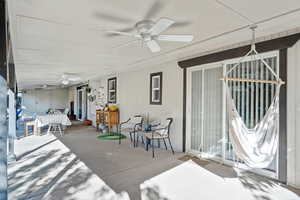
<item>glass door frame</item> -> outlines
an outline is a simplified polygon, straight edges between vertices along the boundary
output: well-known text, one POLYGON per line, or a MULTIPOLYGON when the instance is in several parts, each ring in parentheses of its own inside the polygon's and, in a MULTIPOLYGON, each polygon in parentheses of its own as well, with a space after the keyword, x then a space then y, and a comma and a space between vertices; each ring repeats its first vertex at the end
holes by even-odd
POLYGON ((78 117, 77 119, 81 121, 85 120, 87 117, 88 108, 87 107, 87 94, 86 89, 87 88, 83 87, 82 88, 77 90, 77 113, 78 117), (79 111, 80 106, 81 106, 81 112, 81 116, 79 119, 79 111), (80 105, 79 100, 80 98, 80 91, 81 93, 81 105, 80 105))
MULTIPOLYGON (((225 77, 226 69, 226 65, 239 62, 241 58, 234 58, 236 59, 225 60, 225 61, 206 64, 205 65, 197 66, 187 69, 187 87, 186 110, 186 135, 187 133, 186 142, 187 152, 198 156, 207 158, 206 154, 202 152, 194 150, 191 147, 192 125, 192 73, 196 71, 203 70, 211 69, 221 67, 223 68, 223 74, 225 77)), ((222 145, 222 158, 216 157, 207 157, 210 159, 227 165, 236 167, 241 169, 248 170, 261 175, 275 179, 278 179, 279 168, 279 164, 278 153, 277 154, 276 172, 269 171, 264 169, 251 169, 247 166, 245 164, 232 161, 226 159, 226 142, 227 144, 226 137, 226 121, 227 117, 226 110, 226 92, 225 94, 226 87, 223 83, 223 93, 222 95, 223 101, 222 120, 223 118, 222 145)), ((279 74, 279 68, 280 70, 279 61, 280 63, 279 51, 270 51, 272 52, 263 53, 259 55, 263 58, 277 57, 277 74, 279 74)), ((243 62, 250 61, 251 55, 242 60, 243 62)), ((203 82, 203 77, 202 81, 203 82)), ((203 105, 203 100, 202 103, 203 105)), ((203 110, 202 113, 203 115, 203 110)))
POLYGON ((77 108, 78 120, 80 120, 81 122, 83 115, 83 110, 82 112, 83 106, 82 107, 83 97, 83 93, 82 89, 78 90, 77 91, 77 108))
MULTIPOLYGON (((186 131, 187 134, 186 141, 187 152, 203 157, 208 157, 212 160, 223 163, 223 156, 221 157, 211 157, 207 154, 206 153, 194 150, 191 147, 192 119, 192 74, 193 72, 203 70, 203 71, 212 69, 217 68, 223 68, 223 62, 219 62, 215 63, 211 63, 199 66, 196 66, 187 70, 187 98, 186 107, 187 105, 186 114, 186 124, 187 122, 186 131)), ((203 84, 204 79, 204 73, 202 73, 202 81, 203 84)), ((201 142, 203 142, 203 133, 201 136, 201 142)), ((224 138, 223 132, 222 134, 222 138, 224 138)), ((205 86, 202 84, 202 88, 205 86)), ((203 106, 203 101, 202 102, 202 108, 203 106)), ((224 148, 223 146, 222 144, 222 149, 224 148)), ((202 94, 202 98, 203 100, 203 95, 202 94)), ((203 112, 202 110, 202 115, 203 116, 203 112)), ((222 154, 223 154, 223 150, 222 150, 222 154)), ((203 119, 203 117, 202 116, 202 121, 203 119)), ((224 87, 223 90, 224 92, 224 87)))

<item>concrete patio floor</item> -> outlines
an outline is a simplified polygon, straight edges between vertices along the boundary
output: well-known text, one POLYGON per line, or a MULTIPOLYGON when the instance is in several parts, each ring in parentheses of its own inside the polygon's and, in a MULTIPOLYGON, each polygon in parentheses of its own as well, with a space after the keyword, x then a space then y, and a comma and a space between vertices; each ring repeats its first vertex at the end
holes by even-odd
POLYGON ((140 184, 149 179, 157 175, 182 163, 183 162, 177 159, 183 155, 183 153, 176 153, 173 155, 170 150, 166 151, 165 149, 155 149, 155 157, 153 160, 151 150, 148 152, 143 148, 141 144, 137 148, 133 148, 129 139, 123 140, 120 146, 117 141, 109 140, 102 140, 95 138, 99 135, 94 127, 88 127, 75 125, 68 129, 64 137, 58 137, 62 142, 72 150, 86 165, 112 188, 117 193, 124 191, 128 192, 131 200, 140 200, 140 184))
MULTIPOLYGON (((68 128, 63 137, 46 135, 42 136, 33 136, 21 139, 16 142, 17 154, 19 161, 10 166, 9 173, 10 191, 11 195, 15 195, 13 199, 35 199, 33 198, 19 198, 22 197, 48 197, 43 199, 106 199, 102 193, 112 195, 124 191, 128 192, 132 200, 141 200, 140 185, 145 182, 148 183, 157 180, 171 180, 167 183, 168 187, 176 186, 179 188, 176 192, 185 192, 185 185, 187 188, 187 181, 184 185, 180 180, 193 179, 193 175, 182 177, 182 173, 177 177, 176 172, 180 173, 180 168, 184 172, 185 162, 178 159, 182 157, 183 153, 175 153, 175 155, 164 149, 156 149, 156 156, 153 160, 151 151, 147 152, 141 145, 137 148, 133 148, 128 139, 124 140, 120 146, 117 141, 101 140, 96 138, 98 134, 94 128, 79 125, 75 123, 72 127, 68 128), (38 170, 47 164, 51 164, 53 160, 59 160, 66 168, 67 163, 78 162, 68 173, 59 173, 61 169, 60 165, 53 164, 46 168, 48 170, 38 170), (25 142, 34 139, 39 140, 39 144, 32 146, 32 142, 25 142), (48 186, 54 182, 56 183, 54 187, 48 186), (36 158, 37 155, 43 155, 42 158, 36 158), (28 159, 31 164, 25 166, 28 159), (166 177, 171 175, 172 179, 166 177), (43 178, 46 174, 48 178, 43 178), (179 177, 180 181, 175 179, 179 177), (40 172, 32 174, 36 171, 40 172), (176 180, 176 184, 172 180, 176 180)), ((250 175, 244 174, 242 175, 248 179, 237 177, 236 171, 232 168, 214 162, 202 161, 196 165, 202 169, 193 168, 199 173, 200 180, 190 182, 195 186, 205 188, 209 187, 211 192, 204 192, 207 194, 214 193, 217 186, 220 190, 225 184, 227 188, 237 186, 247 192, 242 199, 251 200, 279 200, 282 194, 287 194, 290 200, 294 200, 299 199, 300 191, 298 190, 291 191, 268 179, 250 173, 250 175), (273 194, 272 193, 271 198, 263 199, 264 196, 257 197, 253 191, 262 189, 268 193, 273 192, 275 185, 280 194, 273 194), (224 183, 207 185, 207 179, 212 183, 219 181, 224 183), (206 181, 202 181, 201 176, 204 176, 206 181), (245 180, 250 181, 245 184, 245 180)), ((230 195, 226 192, 218 195, 224 200, 231 200, 230 195)), ((152 195, 151 200, 160 200, 167 199, 156 194, 152 195)), ((201 194, 205 194, 199 189, 196 195, 188 195, 201 199, 201 194)), ((165 189, 162 183, 161 188, 165 189)))

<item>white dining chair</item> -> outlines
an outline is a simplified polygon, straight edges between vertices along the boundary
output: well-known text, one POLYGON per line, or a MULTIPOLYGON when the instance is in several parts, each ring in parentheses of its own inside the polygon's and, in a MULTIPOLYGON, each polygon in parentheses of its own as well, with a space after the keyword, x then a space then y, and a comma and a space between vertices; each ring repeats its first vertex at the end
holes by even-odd
POLYGON ((49 127, 47 132, 48 134, 53 133, 51 134, 56 133, 60 133, 61 136, 63 136, 63 132, 61 126, 61 124, 59 123, 52 123, 48 125, 50 126, 49 127))

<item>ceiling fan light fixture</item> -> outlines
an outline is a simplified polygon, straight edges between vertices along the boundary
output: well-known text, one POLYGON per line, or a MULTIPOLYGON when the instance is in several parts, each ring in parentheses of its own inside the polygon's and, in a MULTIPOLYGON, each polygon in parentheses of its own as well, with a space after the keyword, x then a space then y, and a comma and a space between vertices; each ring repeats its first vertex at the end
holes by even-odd
POLYGON ((69 84, 69 80, 65 80, 67 79, 63 80, 62 81, 63 86, 64 85, 68 85, 69 84))

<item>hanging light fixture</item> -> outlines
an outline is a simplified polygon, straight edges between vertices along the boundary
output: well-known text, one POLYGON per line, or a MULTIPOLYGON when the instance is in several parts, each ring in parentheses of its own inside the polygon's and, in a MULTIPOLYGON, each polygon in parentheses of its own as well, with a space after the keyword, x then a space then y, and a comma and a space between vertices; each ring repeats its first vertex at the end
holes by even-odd
POLYGON ((63 80, 62 81, 63 86, 64 85, 68 85, 69 84, 69 80, 65 79, 63 80))

